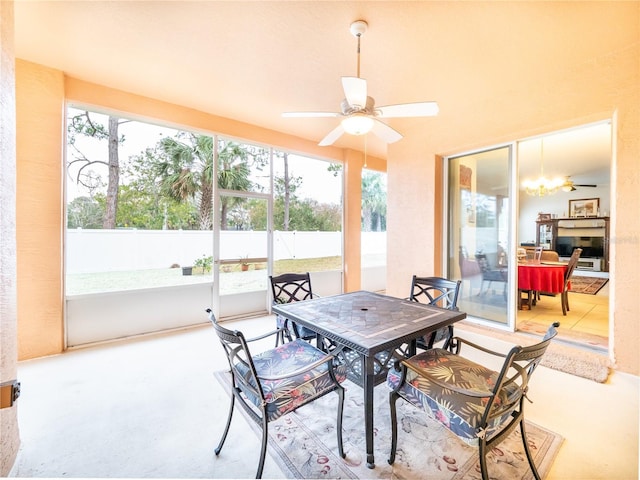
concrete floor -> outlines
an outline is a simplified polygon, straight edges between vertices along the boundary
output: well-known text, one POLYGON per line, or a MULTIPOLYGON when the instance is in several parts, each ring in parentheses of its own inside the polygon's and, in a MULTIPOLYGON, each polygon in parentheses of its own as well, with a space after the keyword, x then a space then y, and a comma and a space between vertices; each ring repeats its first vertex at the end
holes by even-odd
MULTIPOLYGON (((185 330, 131 339, 69 351, 61 355, 21 362, 17 370, 22 389, 18 413, 22 444, 11 477, 254 478, 260 441, 240 414, 236 414, 225 447, 218 458, 212 453, 224 428, 229 400, 227 395, 213 377, 211 372, 225 368, 225 360, 212 328, 208 325, 185 330)), ((638 401, 640 386, 639 377, 614 372, 605 385, 539 366, 532 380, 529 396, 534 403, 527 405, 527 419, 562 435, 565 440, 548 476, 547 480, 586 479, 636 480, 638 476, 638 401)), ((275 324, 272 316, 233 322, 250 336, 268 330, 275 324)), ((496 348, 506 348, 506 344, 480 335, 463 333, 471 340, 496 348)), ((283 474, 268 455, 263 478, 284 478, 283 474)), ((272 346, 270 341, 261 345, 267 349, 272 346)))

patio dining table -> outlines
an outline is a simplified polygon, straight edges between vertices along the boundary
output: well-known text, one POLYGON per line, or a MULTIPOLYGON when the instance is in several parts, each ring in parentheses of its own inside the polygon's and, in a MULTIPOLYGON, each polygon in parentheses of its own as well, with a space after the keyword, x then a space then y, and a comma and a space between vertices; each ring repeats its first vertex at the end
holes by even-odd
POLYGON ((357 361, 348 377, 363 388, 365 436, 367 463, 368 468, 374 468, 374 446, 373 395, 374 387, 385 380, 387 371, 393 360, 393 356, 384 354, 408 344, 408 355, 416 354, 416 339, 467 317, 465 313, 448 310, 433 306, 366 291, 358 291, 338 295, 285 304, 277 304, 272 307, 273 311, 295 322, 316 332, 320 344, 323 337, 357 355, 357 361))

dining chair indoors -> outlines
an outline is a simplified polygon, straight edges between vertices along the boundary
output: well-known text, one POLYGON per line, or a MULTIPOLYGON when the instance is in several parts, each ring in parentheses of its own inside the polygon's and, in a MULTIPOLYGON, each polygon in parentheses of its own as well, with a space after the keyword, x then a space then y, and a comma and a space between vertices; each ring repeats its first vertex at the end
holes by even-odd
MULTIPOLYGON (((440 277, 419 277, 413 274, 409 300, 433 305, 450 310, 458 311, 457 303, 462 281, 460 280, 451 280, 440 277)), ((430 349, 436 343, 444 340, 443 348, 448 349, 451 347, 450 342, 454 335, 453 326, 449 325, 417 340, 417 347, 424 349, 430 349)))
MULTIPOLYGON (((304 273, 287 273, 276 276, 269 276, 272 292, 272 301, 279 304, 288 303, 316 298, 317 296, 313 294, 310 276, 308 272, 304 273)), ((316 338, 316 333, 287 319, 277 315, 276 318, 276 324, 280 331, 279 335, 276 338, 276 347, 280 343, 284 343, 285 340, 290 341, 295 338, 300 338, 309 341, 316 338)))
POLYGON ((565 271, 564 282, 563 290, 561 294, 561 301, 562 311, 565 316, 570 309, 569 306, 568 296, 570 283, 571 278, 576 267, 583 249, 575 248, 573 251, 567 266, 567 270, 565 271))
MULTIPOLYGON (((532 290, 519 290, 518 308, 522 310, 523 301, 526 300, 529 310, 531 310, 532 305, 535 305, 537 301, 541 300, 541 295, 554 295, 547 292, 543 292, 532 290)), ((536 247, 534 253, 534 260, 540 263, 551 262, 559 262, 559 257, 558 253, 552 250, 544 250, 543 247, 536 247)))
POLYGON ((524 401, 528 394, 530 378, 550 343, 557 333, 558 322, 550 326, 541 342, 530 346, 515 346, 507 353, 493 351, 460 338, 455 339, 455 352, 434 348, 407 359, 397 361, 387 374, 387 384, 391 390, 389 397, 392 436, 389 463, 394 464, 398 437, 396 402, 401 398, 441 423, 468 444, 478 447, 480 471, 483 479, 488 480, 486 455, 496 445, 502 441, 519 426, 526 455, 534 477, 541 480, 531 454, 526 433, 524 413, 524 401), (503 358, 502 365, 498 371, 467 359, 458 353, 465 344, 491 357, 503 358))
POLYGON ((339 456, 345 457, 342 435, 342 425, 344 398, 344 389, 341 384, 346 378, 345 367, 333 364, 337 350, 330 354, 325 353, 300 338, 253 356, 249 349, 249 343, 278 334, 278 329, 247 340, 241 331, 226 329, 218 323, 212 310, 206 309, 228 360, 231 376, 231 402, 227 422, 221 439, 215 450, 216 456, 220 453, 228 433, 236 401, 262 429, 262 442, 256 478, 261 478, 263 470, 268 440, 268 423, 273 421, 331 392, 336 392, 338 396, 337 421, 337 436, 339 456))
POLYGON ((540 262, 542 258, 543 248, 542 246, 536 246, 534 250, 533 260, 537 262, 540 262))

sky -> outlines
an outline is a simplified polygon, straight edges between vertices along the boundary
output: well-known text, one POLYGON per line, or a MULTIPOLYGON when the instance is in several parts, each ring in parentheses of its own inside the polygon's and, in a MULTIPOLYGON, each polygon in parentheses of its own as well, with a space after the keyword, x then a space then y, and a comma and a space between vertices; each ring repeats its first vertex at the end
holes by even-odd
MULTIPOLYGON (((333 172, 327 171, 328 162, 294 155, 289 155, 289 172, 291 176, 302 176, 304 180, 302 185, 298 191, 298 195, 303 198, 313 198, 322 203, 340 203, 342 194, 341 180, 335 178, 333 172)), ((131 156, 139 154, 148 147, 152 147, 162 138, 166 136, 173 136, 179 131, 174 129, 136 121, 132 121, 120 124, 118 131, 120 135, 124 135, 125 140, 120 147, 119 155, 121 159, 127 159, 131 156)), ((107 157, 106 140, 98 141, 80 136, 76 140, 77 147, 85 156, 106 161, 107 157)), ((77 168, 71 167, 67 173, 67 180, 66 184, 68 201, 80 195, 87 195, 87 190, 76 185, 75 178, 77 174, 77 168)), ((95 172, 100 174, 105 183, 107 179, 106 165, 94 167, 95 172)), ((68 147, 67 152, 67 162, 71 160, 74 154, 74 150, 68 147)), ((92 117, 101 118, 106 126, 107 115, 92 114, 92 117)))

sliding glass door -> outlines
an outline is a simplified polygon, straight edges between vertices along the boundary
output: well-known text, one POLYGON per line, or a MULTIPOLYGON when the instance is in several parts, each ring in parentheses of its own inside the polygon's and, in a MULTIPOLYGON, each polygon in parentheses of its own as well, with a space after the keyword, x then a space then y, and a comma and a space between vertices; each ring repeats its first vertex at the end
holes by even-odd
POLYGON ((447 270, 449 278, 461 279, 463 283, 458 306, 470 316, 509 326, 509 311, 513 302, 511 283, 514 276, 510 271, 510 253, 515 247, 509 231, 511 204, 509 195, 511 155, 511 146, 499 148, 448 158, 447 200, 448 238, 447 270))

